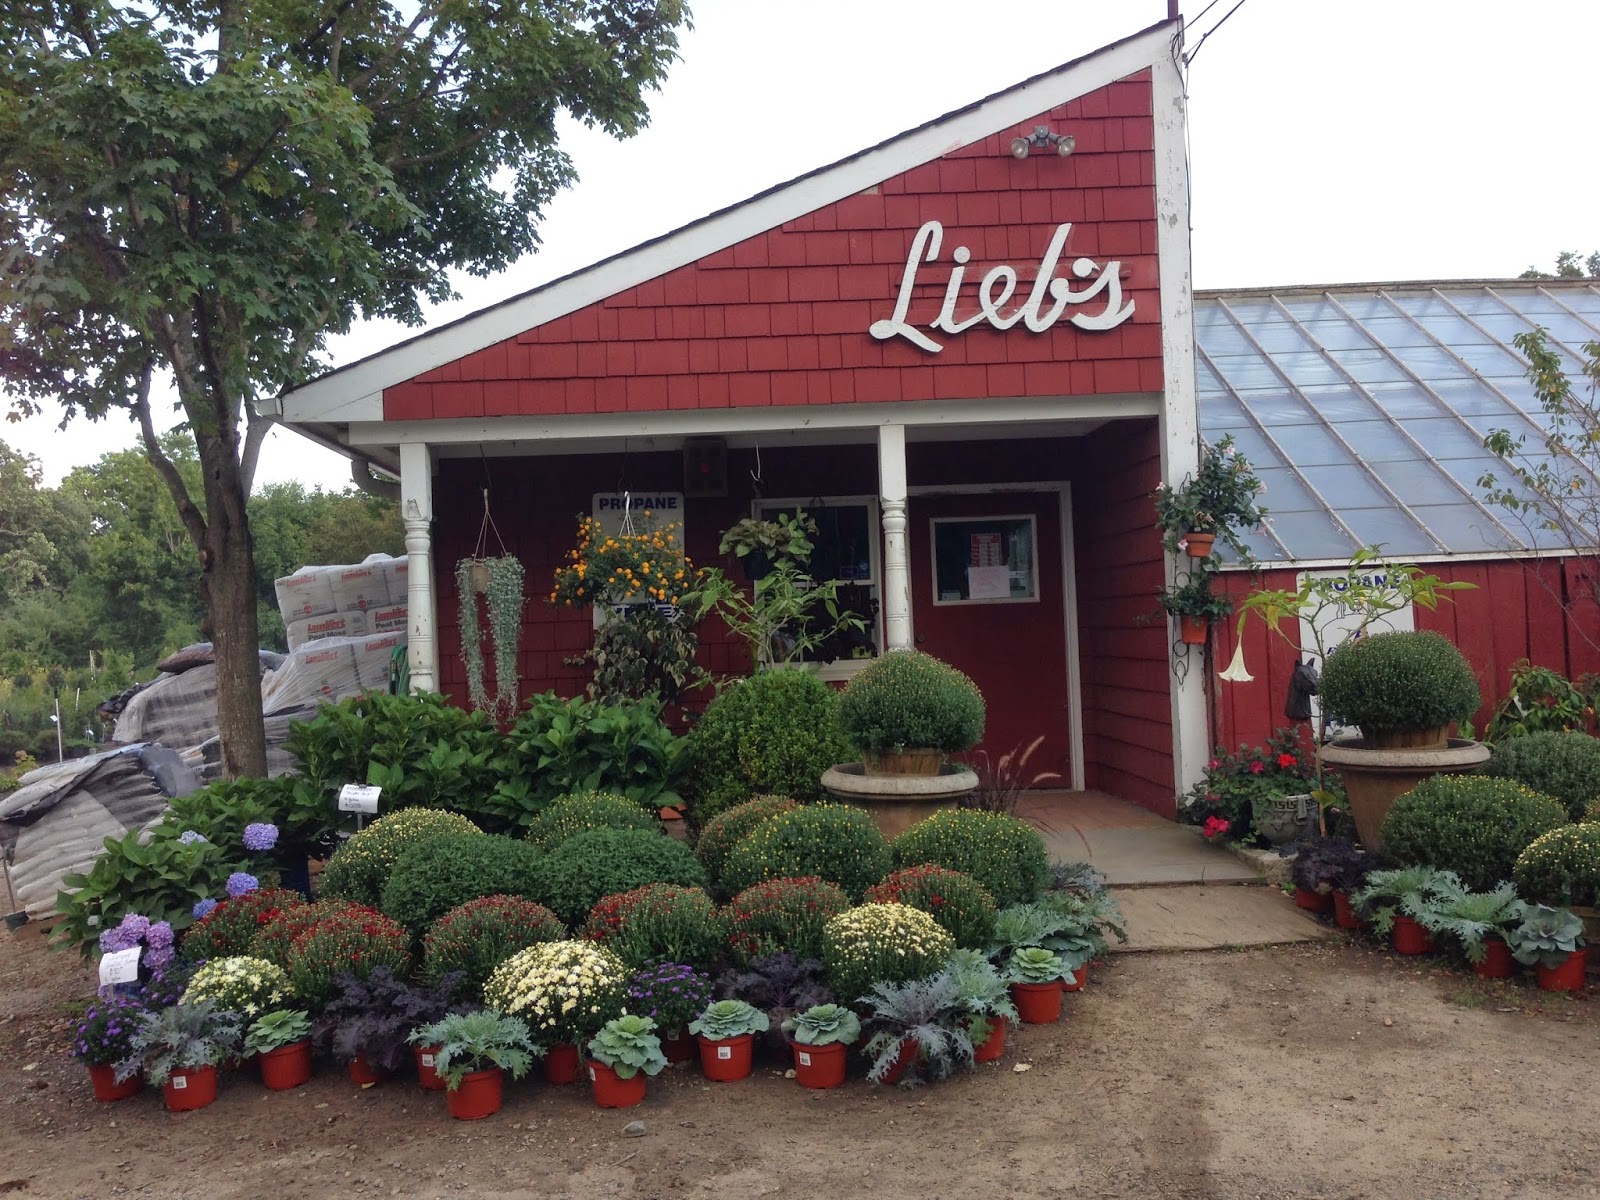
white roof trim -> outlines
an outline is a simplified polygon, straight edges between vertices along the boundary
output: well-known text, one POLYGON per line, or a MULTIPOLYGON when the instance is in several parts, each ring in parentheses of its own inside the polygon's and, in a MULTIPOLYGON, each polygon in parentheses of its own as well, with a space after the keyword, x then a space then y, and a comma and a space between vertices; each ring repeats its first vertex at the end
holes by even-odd
POLYGON ((278 412, 286 422, 381 422, 383 390, 677 269, 843 199, 1146 68, 1170 54, 1173 22, 1162 23, 890 140, 595 265, 414 338, 310 382, 277 398, 278 412))

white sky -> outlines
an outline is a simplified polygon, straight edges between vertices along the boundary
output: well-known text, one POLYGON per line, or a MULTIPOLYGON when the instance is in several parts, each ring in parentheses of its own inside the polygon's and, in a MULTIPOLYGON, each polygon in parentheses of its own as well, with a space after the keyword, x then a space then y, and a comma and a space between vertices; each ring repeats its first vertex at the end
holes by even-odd
MULTIPOLYGON (((1532 263, 1548 269, 1557 251, 1600 249, 1600 159, 1587 151, 1595 108, 1587 60, 1600 38, 1600 4, 1593 0, 1456 0, 1349 0, 1315 5, 1299 0, 1247 0, 1196 56, 1189 78, 1195 281, 1198 287, 1513 276, 1532 263)), ((582 178, 551 206, 543 228, 544 250, 499 276, 461 281, 462 300, 436 309, 434 323, 454 318, 574 270, 1163 20, 1167 0, 1003 0, 977 5, 949 0, 817 0, 798 6, 751 0, 692 0, 697 23, 662 91, 653 97, 650 128, 624 144, 569 124, 562 136, 582 178)), ((120 420, 55 429, 56 417, 0 427, 0 439, 43 460, 48 480, 135 441, 133 426, 120 420)), ((291 433, 276 431, 263 456, 259 482, 291 479, 338 489, 349 479, 345 461, 291 433)), ((334 344, 337 363, 359 359, 415 331, 372 322, 334 344)), ((1236 1, 1184 0, 1191 47, 1236 1)))

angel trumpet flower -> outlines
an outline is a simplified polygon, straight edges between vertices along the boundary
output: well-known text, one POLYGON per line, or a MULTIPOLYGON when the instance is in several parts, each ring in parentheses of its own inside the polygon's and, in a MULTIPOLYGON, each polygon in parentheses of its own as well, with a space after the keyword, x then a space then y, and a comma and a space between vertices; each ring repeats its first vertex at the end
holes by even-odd
POLYGON ((1253 677, 1246 668, 1242 638, 1237 638, 1235 650, 1227 668, 1219 672, 1219 678, 1227 682, 1246 683, 1253 681, 1253 677))

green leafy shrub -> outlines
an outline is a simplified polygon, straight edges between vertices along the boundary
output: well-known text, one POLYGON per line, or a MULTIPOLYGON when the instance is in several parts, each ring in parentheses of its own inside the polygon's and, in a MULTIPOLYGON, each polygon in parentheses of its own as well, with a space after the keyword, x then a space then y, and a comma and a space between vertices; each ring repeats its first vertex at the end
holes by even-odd
POLYGON ((1461 775, 1439 775, 1426 780, 1398 798, 1381 828, 1385 854, 1402 865, 1421 865, 1454 872, 1469 889, 1484 891, 1511 877, 1516 858, 1540 835, 1567 823, 1566 810, 1558 800, 1539 794, 1513 780, 1461 775))
POLYGON ((1049 856, 1041 835, 1028 823, 1011 815, 973 810, 949 809, 938 811, 899 836, 892 845, 896 864, 901 867, 932 863, 965 874, 986 890, 999 907, 1035 900, 1049 878, 1049 856))
POLYGON ((807 670, 773 669, 731 685, 714 699, 690 735, 684 786, 690 819, 701 829, 720 813, 759 794, 780 794, 806 802, 821 797, 821 775, 829 768, 854 756, 838 725, 838 694, 807 670))
POLYGON ((378 907, 390 874, 402 853, 413 844, 444 834, 472 834, 481 832, 473 822, 461 814, 426 808, 409 808, 383 816, 349 839, 326 864, 318 884, 318 894, 325 898, 342 899, 371 907, 378 907))
POLYGON ((868 993, 875 984, 904 982, 928 977, 940 971, 955 950, 954 939, 927 914, 902 904, 867 904, 850 909, 828 921, 823 936, 823 962, 836 995, 852 1004, 868 993))
POLYGON ((382 914, 362 909, 347 908, 331 911, 295 936, 290 947, 286 972, 296 995, 309 1009, 319 1009, 333 997, 341 974, 365 981, 379 967, 387 968, 395 978, 403 978, 410 964, 411 937, 404 927, 382 914))
POLYGON ((1378 633, 1343 643, 1328 656, 1319 691, 1330 715, 1359 726, 1364 736, 1435 728, 1471 718, 1482 700, 1475 675, 1457 648, 1441 635, 1430 631, 1378 633))
POLYGON ((298 778, 286 775, 276 779, 246 778, 216 781, 183 797, 174 798, 163 823, 199 833, 215 843, 236 845, 248 824, 260 822, 275 824, 280 834, 272 856, 279 861, 318 852, 332 844, 332 832, 339 817, 334 801, 298 778))
POLYGON ((1600 802, 1600 739, 1580 731, 1543 731, 1505 739, 1495 745, 1490 761, 1483 769, 1484 774, 1515 780, 1540 793, 1554 797, 1564 804, 1572 821, 1582 821, 1591 805, 1600 802))
POLYGON ((722 812, 708 822, 700 831, 695 844, 695 851, 714 884, 719 884, 727 855, 734 845, 757 826, 773 817, 798 807, 798 803, 788 797, 763 795, 755 797, 722 812))
POLYGON ((747 888, 736 895, 723 911, 728 923, 728 942, 733 958, 742 965, 770 955, 788 951, 796 960, 821 959, 823 932, 829 919, 850 908, 850 899, 842 889, 815 876, 770 879, 747 888))
POLYGON ((724 864, 723 885, 735 893, 767 879, 816 876, 838 885, 853 898, 859 898, 868 887, 881 881, 892 866, 889 849, 872 817, 865 810, 851 806, 818 803, 799 807, 770 818, 745 835, 729 852, 724 864))
POLYGON ((654 812, 647 811, 635 801, 618 793, 602 792, 585 792, 558 798, 535 817, 528 827, 525 835, 528 840, 546 851, 573 835, 589 829, 604 828, 636 829, 659 833, 662 825, 654 812))
POLYGON ((1595 905, 1600 902, 1600 820, 1551 829, 1532 841, 1516 858, 1512 876, 1521 895, 1530 902, 1552 906, 1595 905))
POLYGON ((247 952, 252 956, 265 959, 287 969, 294 938, 328 916, 349 913, 376 913, 375 909, 343 900, 331 899, 284 908, 267 915, 248 945, 247 952))
POLYGON ((993 936, 997 909, 994 900, 985 889, 970 877, 958 871, 931 864, 900 868, 890 873, 883 882, 868 889, 864 899, 869 903, 900 903, 927 913, 954 938, 957 947, 967 949, 985 948, 993 936))
POLYGON ((915 650, 893 650, 874 660, 848 683, 840 700, 840 725, 846 737, 865 755, 923 747, 953 753, 969 749, 982 738, 986 711, 981 693, 967 676, 944 662, 915 650))
POLYGON ((306 902, 298 892, 277 888, 259 888, 240 896, 225 898, 186 931, 180 943, 184 956, 192 961, 199 962, 250 954, 252 944, 262 927, 283 911, 305 906, 306 902))
POLYGON ((527 947, 544 942, 558 941, 567 937, 566 927, 544 906, 516 895, 487 895, 460 905, 441 916, 430 928, 424 942, 420 976, 435 986, 449 973, 460 974, 457 997, 470 1002, 482 1001, 484 984, 501 963, 527 947))
POLYGON ((536 898, 540 886, 539 867, 543 858, 538 849, 521 840, 502 835, 444 834, 410 844, 399 856, 382 893, 381 910, 420 939, 432 924, 450 910, 470 900, 496 894, 536 898))
POLYGON ((705 970, 718 959, 726 934, 725 921, 704 889, 666 884, 652 884, 623 893, 605 896, 591 910, 585 928, 586 935, 609 946, 631 967, 677 962, 705 970))
POLYGON ((662 834, 633 829, 602 828, 583 831, 563 841, 546 855, 540 869, 540 898, 556 915, 573 927, 581 926, 591 909, 605 896, 628 891, 654 883, 671 883, 686 887, 704 888, 706 881, 704 870, 688 846, 662 834))

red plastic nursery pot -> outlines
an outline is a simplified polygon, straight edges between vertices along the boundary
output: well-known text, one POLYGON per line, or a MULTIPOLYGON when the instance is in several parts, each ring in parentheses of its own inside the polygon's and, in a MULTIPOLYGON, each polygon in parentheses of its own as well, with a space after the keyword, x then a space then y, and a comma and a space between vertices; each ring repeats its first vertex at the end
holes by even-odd
POLYGON ((1007 1020, 1003 1018, 990 1018, 990 1032, 985 1041, 974 1046, 974 1058, 976 1062, 985 1062, 997 1060, 1004 1054, 1007 1020))
POLYGON ((304 1084, 312 1077, 312 1066, 311 1044, 309 1040, 303 1040, 258 1055, 262 1083, 270 1090, 288 1090, 304 1084))
POLYGON ((796 1079, 801 1086, 813 1089, 825 1089, 841 1086, 845 1080, 847 1060, 847 1046, 843 1043, 836 1042, 820 1045, 793 1044, 796 1079))
POLYGON ((1062 982, 1062 991, 1067 992, 1075 992, 1083 990, 1088 978, 1088 966, 1084 964, 1071 973, 1071 977, 1062 982))
POLYGON ((1180 638, 1182 643, 1188 645, 1204 645, 1207 639, 1208 623, 1206 617, 1184 614, 1179 617, 1180 638))
POLYGON ((485 1118, 501 1110, 503 1095, 503 1074, 500 1068, 492 1067, 483 1070, 466 1074, 457 1088, 447 1091, 447 1108, 452 1117, 463 1120, 472 1120, 485 1118))
POLYGON ((1064 986, 1060 980, 1049 983, 1014 983, 1010 985, 1010 994, 1018 1010, 1021 1023, 1034 1024, 1054 1023, 1060 1019, 1064 986))
POLYGON ((881 1082, 885 1086, 895 1085, 910 1067, 916 1062, 920 1052, 920 1047, 914 1038, 907 1038, 902 1041, 898 1055, 894 1063, 889 1068, 881 1082))
POLYGON ((753 1035, 747 1034, 728 1039, 710 1040, 698 1035, 702 1071, 707 1078, 714 1081, 727 1082, 744 1079, 751 1073, 753 1057, 753 1035))
POLYGON ((642 1103, 646 1095, 647 1077, 642 1071, 627 1079, 620 1078, 610 1066, 596 1061, 589 1061, 587 1067, 596 1105, 602 1108, 623 1108, 632 1107, 642 1103))
POLYGON ((671 1063, 678 1063, 691 1061, 696 1057, 697 1050, 694 1038, 686 1029, 681 1028, 669 1036, 661 1038, 661 1046, 664 1057, 671 1063))
POLYGON ((135 1073, 119 1084, 115 1078, 115 1069, 112 1065, 88 1066, 89 1074, 95 1099, 100 1102, 113 1102, 128 1098, 138 1093, 143 1089, 144 1083, 142 1075, 135 1073))
POLYGON ((1484 940, 1485 957, 1482 962, 1475 964, 1475 972, 1479 977, 1496 979, 1511 978, 1515 972, 1515 960, 1508 945, 1502 938, 1491 937, 1484 940))
POLYGON ((217 1068, 209 1065, 193 1069, 172 1071, 163 1089, 165 1105, 171 1111, 186 1111, 201 1108, 213 1102, 217 1095, 217 1068))
POLYGON ((579 1061, 577 1047, 573 1044, 562 1043, 551 1046, 547 1051, 543 1063, 544 1074, 547 1082, 553 1085, 564 1085, 574 1083, 578 1077, 579 1061))
POLYGON ((1413 918, 1403 915, 1395 915, 1392 936, 1394 950, 1401 955, 1418 955, 1431 952, 1434 948, 1432 935, 1413 918))
POLYGON ((1361 922, 1351 906, 1348 892, 1335 890, 1332 894, 1336 925, 1342 928, 1357 929, 1361 927, 1361 922))
POLYGON ((1556 967, 1548 967, 1540 963, 1535 965, 1535 977, 1540 989, 1554 991, 1581 991, 1584 985, 1586 965, 1586 947, 1571 951, 1564 963, 1556 967))
POLYGON ((392 1072, 376 1068, 369 1063, 365 1055, 358 1055, 348 1063, 349 1078, 356 1084, 366 1086, 382 1083, 391 1077, 392 1072))
POLYGON ((415 1046, 412 1050, 417 1069, 419 1084, 426 1090, 446 1090, 446 1084, 435 1068, 435 1056, 438 1050, 437 1046, 415 1046))
POLYGON ((1334 900, 1332 894, 1305 889, 1297 886, 1295 892, 1295 903, 1299 908, 1316 913, 1326 913, 1334 906, 1334 900))

